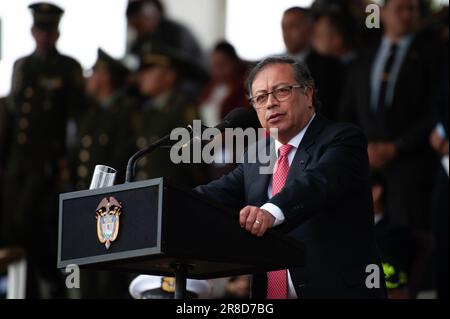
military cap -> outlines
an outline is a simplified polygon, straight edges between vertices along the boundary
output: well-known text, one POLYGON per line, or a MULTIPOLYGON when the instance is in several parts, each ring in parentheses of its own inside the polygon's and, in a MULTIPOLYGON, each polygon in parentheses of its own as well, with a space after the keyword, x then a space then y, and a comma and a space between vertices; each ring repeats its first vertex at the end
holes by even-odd
POLYGON ((120 61, 115 59, 109 55, 103 50, 100 47, 98 50, 98 54, 96 62, 93 68, 95 70, 104 70, 111 74, 114 77, 121 79, 125 78, 129 72, 128 68, 120 61))
MULTIPOLYGON (((175 279, 171 277, 167 277, 144 275, 140 275, 131 282, 129 289, 131 296, 135 299, 173 299, 175 290, 175 279)), ((186 287, 187 295, 191 298, 206 298, 210 292, 210 288, 209 283, 205 280, 201 280, 187 279, 186 287)))
POLYGON ((192 78, 204 79, 207 78, 206 71, 189 56, 181 51, 169 46, 155 42, 147 42, 140 47, 139 54, 139 69, 141 70, 155 66, 159 66, 171 68, 175 70, 182 76, 188 76, 192 78))
POLYGON ((44 2, 40 2, 29 5, 29 9, 33 10, 32 11, 33 19, 33 26, 42 29, 50 30, 57 29, 59 24, 60 19, 64 12, 64 10, 57 6, 49 3, 44 2))
POLYGON ((154 42, 147 42, 142 45, 139 50, 140 70, 154 66, 171 67, 177 69, 185 62, 181 54, 180 54, 173 49, 165 45, 154 42))

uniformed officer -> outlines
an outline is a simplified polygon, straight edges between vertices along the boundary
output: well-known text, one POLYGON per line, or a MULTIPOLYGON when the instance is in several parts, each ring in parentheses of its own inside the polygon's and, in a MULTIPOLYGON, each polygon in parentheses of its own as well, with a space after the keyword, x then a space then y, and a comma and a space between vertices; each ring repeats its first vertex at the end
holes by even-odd
MULTIPOLYGON (((134 140, 132 136, 130 121, 131 115, 135 110, 135 103, 124 94, 124 84, 130 71, 121 62, 111 57, 103 49, 98 49, 98 58, 93 67, 93 73, 86 81, 85 89, 87 110, 79 121, 75 145, 71 150, 70 154, 71 172, 72 180, 77 190, 83 190, 89 188, 95 166, 99 164, 106 165, 114 168, 118 171, 115 183, 123 183, 127 161, 134 151, 134 140)), ((82 299, 103 298, 122 298, 126 296, 128 285, 131 279, 126 275, 100 271, 81 270, 80 277, 80 291, 82 299)))
MULTIPOLYGON (((142 106, 141 115, 134 123, 136 138, 136 147, 142 148, 149 144, 170 133, 172 129, 189 125, 198 115, 196 107, 177 89, 183 74, 192 68, 192 64, 185 60, 170 48, 156 45, 152 45, 140 52, 140 67, 139 82, 141 94, 145 95, 148 99, 142 106)), ((159 177, 165 177, 183 185, 193 186, 201 175, 197 167, 192 164, 180 164, 176 165, 170 161, 170 148, 161 147, 137 162, 137 180, 141 180, 159 177)))
POLYGON ((5 165, 4 187, 2 192, 4 217, 1 223, 7 244, 23 246, 27 252, 29 275, 27 279, 30 284, 28 294, 33 297, 44 297, 61 296, 63 284, 58 275, 55 265, 57 246, 57 219, 58 199, 57 195, 60 178, 60 167, 66 157, 66 131, 69 118, 77 114, 82 90, 82 72, 80 64, 72 58, 60 54, 55 47, 59 35, 58 26, 63 10, 57 6, 47 3, 36 3, 29 6, 32 12, 34 21, 31 31, 36 44, 36 49, 32 54, 17 61, 14 66, 12 85, 8 103, 11 120, 12 139, 5 165), (40 295, 31 283, 38 279, 48 286, 49 295, 40 295))
MULTIPOLYGON (((171 277, 154 276, 146 275, 140 275, 131 282, 129 289, 131 296, 135 299, 173 299, 175 291, 175 278, 171 277)), ((207 280, 201 280, 187 279, 186 286, 187 299, 203 299, 208 298, 211 288, 207 280)))
POLYGON ((134 151, 134 140, 131 136, 130 116, 136 109, 134 101, 126 96, 123 89, 129 70, 119 61, 111 57, 103 50, 99 48, 97 60, 93 68, 93 72, 86 82, 86 112, 81 118, 78 125, 78 130, 75 147, 71 151, 72 174, 76 189, 81 190, 89 188, 92 174, 96 165, 100 164, 112 167, 117 170, 116 183, 123 183, 125 169, 128 159, 134 151))

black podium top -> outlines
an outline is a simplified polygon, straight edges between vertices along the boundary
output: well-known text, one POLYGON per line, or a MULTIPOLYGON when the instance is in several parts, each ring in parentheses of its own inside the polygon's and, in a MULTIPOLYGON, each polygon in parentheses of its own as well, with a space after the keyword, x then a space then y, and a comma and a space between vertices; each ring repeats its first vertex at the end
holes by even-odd
POLYGON ((202 279, 260 272, 304 265, 304 246, 299 242, 271 229, 263 237, 256 237, 240 227, 238 220, 238 212, 230 209, 197 192, 167 183, 163 178, 120 185, 100 189, 60 194, 58 259, 58 267, 63 268, 70 264, 75 264, 87 268, 167 276, 174 275, 173 266, 180 263, 189 265, 188 278, 202 279), (117 238, 110 243, 109 250, 99 239, 96 211, 103 199, 114 197, 121 205, 117 238))

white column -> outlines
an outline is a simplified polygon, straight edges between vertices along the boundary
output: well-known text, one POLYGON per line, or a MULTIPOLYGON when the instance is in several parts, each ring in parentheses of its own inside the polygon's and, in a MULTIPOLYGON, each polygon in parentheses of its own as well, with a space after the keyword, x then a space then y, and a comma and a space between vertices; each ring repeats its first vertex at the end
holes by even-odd
POLYGON ((163 0, 163 4, 165 7, 167 16, 172 19, 185 25, 189 28, 197 39, 204 50, 210 50, 215 44, 218 41, 225 38, 225 27, 226 5, 226 0, 163 0))

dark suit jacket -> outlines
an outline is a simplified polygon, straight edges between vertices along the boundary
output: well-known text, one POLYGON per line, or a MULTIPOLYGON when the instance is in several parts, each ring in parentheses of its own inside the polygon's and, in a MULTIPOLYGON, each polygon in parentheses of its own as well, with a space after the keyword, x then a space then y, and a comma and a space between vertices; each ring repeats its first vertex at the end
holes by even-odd
MULTIPOLYGON (((267 201, 280 207, 286 218, 285 222, 275 228, 303 242, 306 246, 306 267, 289 269, 298 296, 309 298, 368 298, 385 296, 384 281, 381 267, 380 272, 382 284, 380 289, 368 289, 365 285, 366 275, 365 270, 368 264, 381 264, 375 242, 368 162, 365 137, 359 129, 347 124, 333 124, 318 113, 311 123, 302 141, 291 165, 284 189, 268 201, 267 192, 272 175, 263 175, 259 173, 260 164, 246 162, 238 166, 234 171, 205 186, 199 186, 197 190, 227 205, 239 210, 246 205, 262 206, 267 201)), ((252 295, 256 298, 265 298, 267 278, 265 274, 254 275, 252 295)), ((267 139, 264 143, 274 147, 273 139, 267 139)))
POLYGON ((396 143, 399 149, 399 155, 385 167, 381 171, 387 182, 387 208, 391 215, 393 222, 418 228, 424 228, 428 223, 428 213, 429 191, 432 182, 430 171, 434 171, 431 151, 428 140, 433 124, 431 108, 432 88, 436 83, 435 66, 435 50, 432 43, 419 34, 415 34, 413 39, 402 63, 394 91, 392 105, 373 112, 370 107, 370 88, 372 68, 380 43, 376 43, 367 49, 354 64, 349 74, 340 107, 340 120, 354 123, 361 127, 370 142, 383 141, 391 141, 396 143))
POLYGON ((432 114, 430 106, 432 89, 436 79, 435 69, 434 46, 420 35, 415 35, 404 59, 397 78, 392 105, 384 110, 372 112, 370 106, 371 92, 370 88, 372 68, 380 44, 380 40, 369 47, 354 64, 349 74, 340 105, 339 119, 359 125, 367 135, 369 141, 385 140, 392 141, 400 138, 402 142, 402 152, 406 154, 421 151, 428 146, 428 138, 432 125, 432 114))
POLYGON ((340 98, 342 87, 344 72, 343 68, 338 59, 318 54, 315 50, 312 49, 305 60, 305 63, 308 67, 315 81, 317 96, 321 105, 320 111, 323 115, 332 120, 336 120, 338 115, 336 103, 340 98))

